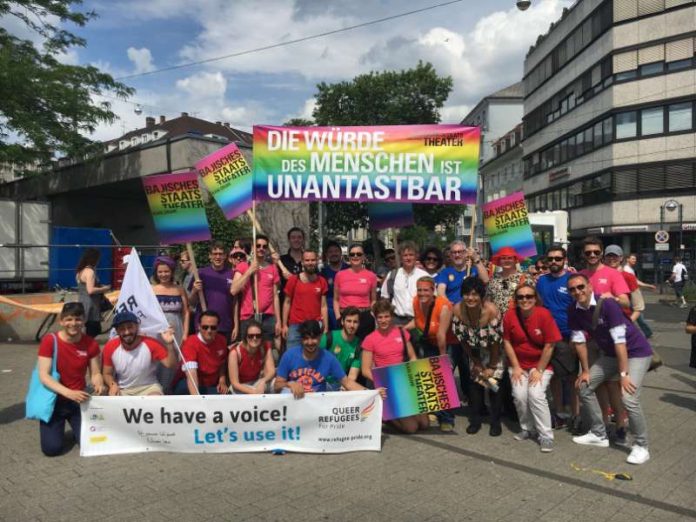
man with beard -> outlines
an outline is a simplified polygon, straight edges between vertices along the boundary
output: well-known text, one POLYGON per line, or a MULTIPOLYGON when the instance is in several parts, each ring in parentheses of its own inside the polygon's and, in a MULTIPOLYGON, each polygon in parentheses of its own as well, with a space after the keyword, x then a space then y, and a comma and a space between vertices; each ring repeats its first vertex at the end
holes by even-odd
MULTIPOLYGON (((337 273, 342 270, 348 268, 349 265, 343 260, 342 250, 340 245, 337 241, 329 240, 324 247, 324 252, 326 264, 321 268, 320 275, 326 279, 328 286, 327 299, 327 303, 333 303, 334 287, 334 280, 337 273)), ((329 329, 334 330, 341 327, 335 315, 334 306, 330 306, 328 310, 329 329)))
MULTIPOLYGON (((360 312, 358 308, 354 307, 348 307, 343 311, 342 324, 342 328, 329 331, 322 336, 320 343, 320 348, 327 350, 335 355, 350 380, 357 381, 360 374, 360 355, 359 351, 360 339, 355 335, 358 329, 360 312)), ((326 379, 330 388, 336 389, 340 387, 338 383, 332 379, 326 379)))
POLYGON ((624 308, 630 308, 630 302, 629 297, 630 291, 623 277, 619 271, 613 268, 607 266, 602 262, 603 256, 603 243, 597 238, 590 236, 583 241, 583 254, 586 264, 586 268, 580 272, 588 278, 595 292, 599 297, 612 298, 618 302, 624 308))
POLYGON ((283 306, 283 335, 287 340, 287 346, 292 347, 300 344, 299 326, 306 321, 313 320, 320 321, 324 332, 328 331, 328 312, 327 299, 328 285, 325 279, 317 274, 317 253, 308 249, 302 255, 302 264, 303 270, 300 274, 291 276, 288 280, 284 289, 285 295, 283 306))
POLYGON ((175 366, 177 359, 173 348, 174 334, 171 327, 164 331, 161 335, 166 344, 166 348, 155 339, 139 334, 139 320, 134 313, 126 311, 116 314, 111 325, 119 336, 105 343, 103 354, 103 377, 110 396, 163 395, 163 389, 157 380, 156 373, 158 361, 167 368, 171 368, 175 366))
POLYGON ((401 266, 390 271, 381 287, 381 297, 389 300, 395 308, 394 325, 403 326, 412 321, 414 316, 413 301, 417 291, 416 287, 418 279, 429 275, 422 269, 417 267, 418 253, 416 245, 411 241, 404 241, 399 246, 399 251, 401 266))

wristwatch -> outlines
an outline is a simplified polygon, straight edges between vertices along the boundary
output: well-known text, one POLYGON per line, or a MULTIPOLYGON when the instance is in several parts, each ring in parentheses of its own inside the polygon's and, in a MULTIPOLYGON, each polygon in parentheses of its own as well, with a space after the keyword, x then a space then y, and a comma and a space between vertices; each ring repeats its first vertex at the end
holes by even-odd
POLYGON ((620 376, 621 378, 626 377, 629 375, 628 372, 620 372, 620 376))

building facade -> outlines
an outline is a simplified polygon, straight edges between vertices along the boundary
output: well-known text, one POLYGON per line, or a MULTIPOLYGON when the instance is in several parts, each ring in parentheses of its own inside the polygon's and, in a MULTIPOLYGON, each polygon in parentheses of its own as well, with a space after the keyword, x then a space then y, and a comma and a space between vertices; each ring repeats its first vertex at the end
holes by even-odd
POLYGON ((696 245, 696 110, 696 61, 694 55, 694 38, 696 34, 696 2, 689 0, 580 0, 562 16, 528 53, 524 67, 524 187, 531 211, 569 210, 571 239, 578 239, 588 234, 601 236, 606 244, 617 242, 627 251, 640 253, 645 271, 657 278, 674 255, 681 252, 691 263, 696 245), (655 231, 667 229, 672 236, 666 251, 655 252, 655 231))

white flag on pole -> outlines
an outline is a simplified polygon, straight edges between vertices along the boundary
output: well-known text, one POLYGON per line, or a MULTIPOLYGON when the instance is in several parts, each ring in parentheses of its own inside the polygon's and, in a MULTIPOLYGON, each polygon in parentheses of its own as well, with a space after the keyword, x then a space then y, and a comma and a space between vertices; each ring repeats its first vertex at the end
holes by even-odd
POLYGON ((160 333, 168 328, 168 322, 152 289, 151 285, 143 268, 137 250, 133 248, 129 257, 119 298, 115 308, 114 313, 129 311, 134 313, 140 320, 140 333, 148 336, 155 337, 160 333))

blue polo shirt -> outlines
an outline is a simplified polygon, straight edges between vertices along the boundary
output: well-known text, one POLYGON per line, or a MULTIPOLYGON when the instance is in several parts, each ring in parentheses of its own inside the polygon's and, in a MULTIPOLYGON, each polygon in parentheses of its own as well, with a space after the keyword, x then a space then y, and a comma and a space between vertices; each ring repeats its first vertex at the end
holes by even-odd
POLYGON ((566 339, 570 336, 570 329, 568 325, 568 308, 573 303, 573 299, 570 295, 567 289, 567 283, 571 274, 567 272, 559 277, 549 273, 544 275, 539 278, 536 284, 536 289, 538 294, 542 300, 545 307, 551 311, 554 319, 563 337, 566 339))
MULTIPOLYGON (((446 284, 446 297, 451 303, 456 304, 461 301, 461 288, 463 280, 467 277, 467 273, 466 268, 460 271, 456 270, 453 266, 443 268, 441 272, 435 277, 435 281, 436 285, 442 284, 446 284)), ((472 266, 470 273, 470 277, 477 277, 478 273, 476 267, 472 266)))

